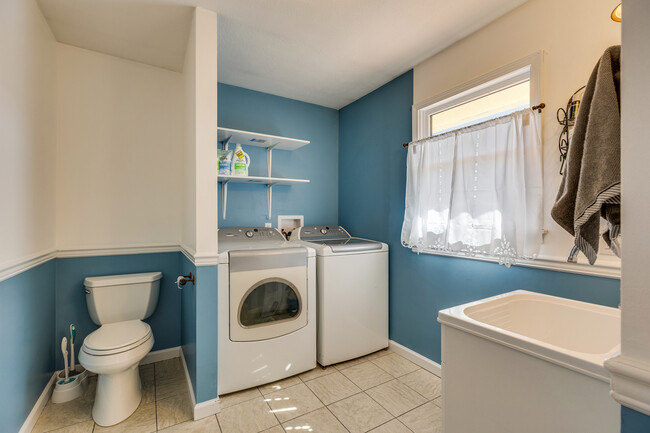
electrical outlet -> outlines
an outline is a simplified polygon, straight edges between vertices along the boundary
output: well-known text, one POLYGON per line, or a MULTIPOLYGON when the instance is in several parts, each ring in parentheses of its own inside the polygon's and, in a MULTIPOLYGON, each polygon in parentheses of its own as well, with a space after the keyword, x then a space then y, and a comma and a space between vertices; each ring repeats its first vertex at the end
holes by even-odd
POLYGON ((267 228, 271 228, 272 227, 272 223, 270 222, 265 222, 265 225, 263 225, 267 228))

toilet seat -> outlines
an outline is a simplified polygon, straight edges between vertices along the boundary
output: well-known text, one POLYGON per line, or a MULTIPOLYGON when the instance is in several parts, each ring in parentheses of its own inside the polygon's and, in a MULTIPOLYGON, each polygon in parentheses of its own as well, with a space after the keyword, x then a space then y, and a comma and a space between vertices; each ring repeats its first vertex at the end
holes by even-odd
POLYGON ((133 320, 129 321, 113 323, 103 325, 84 339, 82 350, 89 355, 100 356, 114 355, 132 350, 145 343, 152 338, 152 332, 149 325, 139 320, 133 320))

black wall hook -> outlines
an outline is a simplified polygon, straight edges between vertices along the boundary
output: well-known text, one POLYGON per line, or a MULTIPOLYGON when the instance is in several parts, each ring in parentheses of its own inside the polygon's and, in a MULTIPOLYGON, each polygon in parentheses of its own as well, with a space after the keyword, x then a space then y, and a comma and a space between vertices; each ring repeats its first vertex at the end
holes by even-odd
POLYGON ((194 286, 195 282, 195 278, 191 271, 188 276, 182 276, 182 278, 179 282, 180 285, 183 286, 188 282, 191 282, 194 286))

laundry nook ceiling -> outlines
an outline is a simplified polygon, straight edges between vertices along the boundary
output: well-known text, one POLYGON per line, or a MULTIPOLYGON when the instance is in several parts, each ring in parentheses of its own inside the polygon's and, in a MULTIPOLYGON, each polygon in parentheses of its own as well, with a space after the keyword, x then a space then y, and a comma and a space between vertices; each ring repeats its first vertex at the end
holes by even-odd
POLYGON ((188 31, 191 25, 191 6, 199 6, 218 12, 218 81, 225 83, 338 109, 357 99, 518 6, 527 0, 185 0, 37 0, 56 38, 60 42, 177 71, 182 69, 188 31))

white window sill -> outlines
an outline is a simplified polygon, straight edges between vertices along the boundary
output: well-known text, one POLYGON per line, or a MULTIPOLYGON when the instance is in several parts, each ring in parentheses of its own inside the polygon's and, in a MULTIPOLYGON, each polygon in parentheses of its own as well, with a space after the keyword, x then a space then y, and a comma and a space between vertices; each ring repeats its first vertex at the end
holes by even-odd
MULTIPOLYGON (((579 256, 578 263, 568 263, 564 257, 541 256, 534 260, 528 260, 518 259, 513 266, 517 266, 534 268, 564 272, 587 275, 616 279, 620 279, 621 273, 620 264, 620 260, 611 254, 604 253, 599 255, 595 265, 589 265, 585 258, 579 256)), ((498 263, 498 259, 479 256, 468 256, 463 253, 444 252, 432 250, 421 250, 412 248, 411 251, 420 254, 426 254, 444 256, 489 262, 498 263)))

